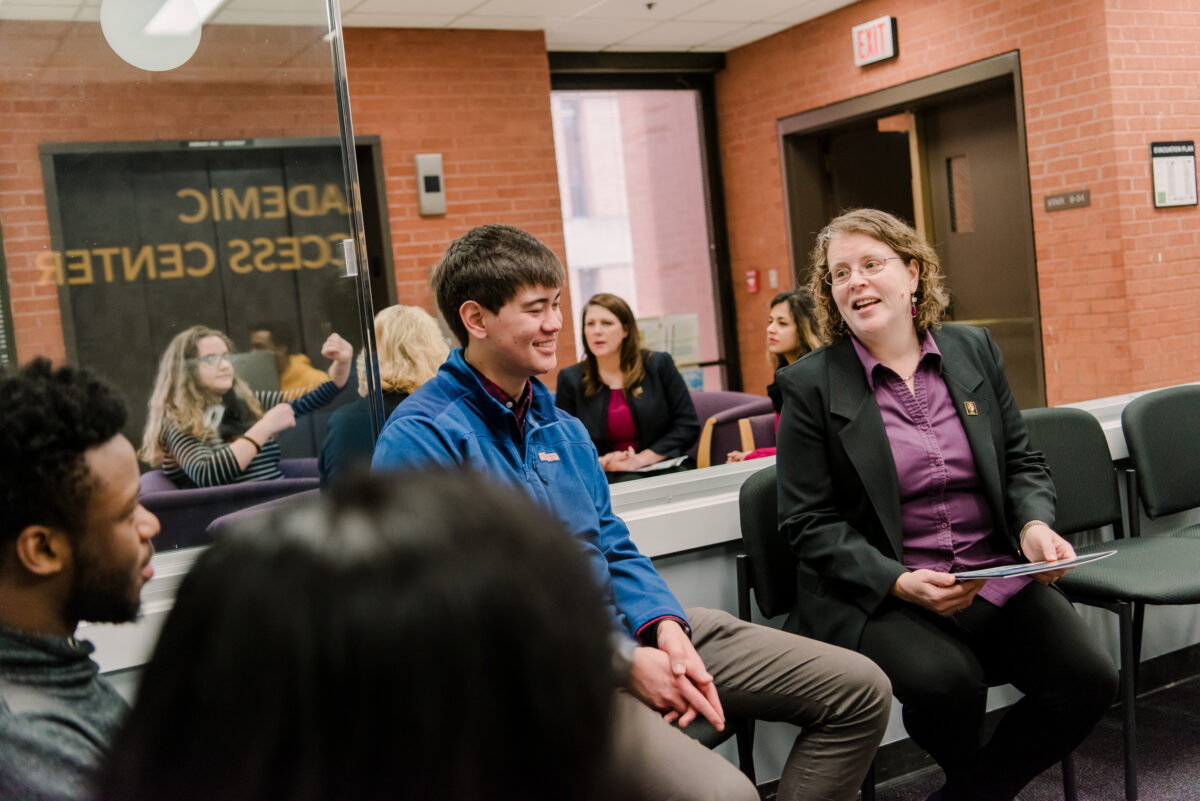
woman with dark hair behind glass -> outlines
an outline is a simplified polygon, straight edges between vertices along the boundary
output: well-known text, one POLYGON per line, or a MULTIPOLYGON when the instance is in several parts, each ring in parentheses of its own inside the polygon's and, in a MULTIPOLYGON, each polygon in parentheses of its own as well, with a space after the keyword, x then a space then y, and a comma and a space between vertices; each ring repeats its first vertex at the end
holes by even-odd
MULTIPOLYGON (((821 346, 821 342, 816 332, 814 298, 805 286, 779 293, 771 300, 766 331, 767 335, 767 358, 775 372, 791 364, 805 354, 821 346)), ((775 455, 777 449, 772 445, 746 452, 735 450, 727 454, 727 463, 775 455)), ((767 388, 767 393, 773 403, 777 428, 783 400, 776 385, 773 381, 767 388)))
POLYGON ((627 303, 616 295, 601 293, 590 298, 584 308, 581 322, 585 359, 562 370, 558 375, 555 405, 583 421, 600 455, 601 466, 609 473, 638 470, 669 458, 680 456, 697 441, 700 431, 699 421, 686 384, 668 353, 643 350, 635 316, 627 303))
POLYGON ((523 497, 468 475, 433 472, 383 478, 362 474, 311 501, 288 506, 242 525, 201 554, 179 591, 125 726, 114 743, 99 797, 112 801, 422 801, 435 798, 526 801, 614 797, 606 783, 614 680, 610 623, 581 549, 545 512, 523 497))

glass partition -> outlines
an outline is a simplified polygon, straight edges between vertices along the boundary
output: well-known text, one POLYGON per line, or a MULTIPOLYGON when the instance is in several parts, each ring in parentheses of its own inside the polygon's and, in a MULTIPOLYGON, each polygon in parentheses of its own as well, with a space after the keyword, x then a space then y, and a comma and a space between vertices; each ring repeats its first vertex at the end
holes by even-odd
MULTIPOLYGON (((72 5, 6 3, 0 22, 0 231, 6 292, 0 293, 6 350, 22 364, 39 355, 92 368, 122 390, 131 411, 125 433, 144 459, 143 495, 165 521, 158 549, 204 544, 213 516, 281 495, 316 487, 316 462, 331 413, 361 396, 359 374, 346 375, 347 355, 372 350, 372 306, 386 304, 391 283, 377 140, 352 141, 336 0, 278 0, 268 5, 216 0, 106 0, 72 5), (281 399, 295 401, 295 426, 266 412, 281 399)), ((368 423, 377 426, 382 408, 374 372, 361 375, 368 423)))

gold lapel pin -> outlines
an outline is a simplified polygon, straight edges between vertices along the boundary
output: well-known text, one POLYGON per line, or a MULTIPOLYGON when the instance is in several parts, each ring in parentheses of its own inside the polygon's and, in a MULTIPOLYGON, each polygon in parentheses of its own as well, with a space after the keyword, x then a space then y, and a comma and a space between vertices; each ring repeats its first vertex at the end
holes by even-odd
POLYGON ((977 406, 975 402, 968 401, 963 403, 965 408, 967 416, 978 416, 978 411, 977 406))

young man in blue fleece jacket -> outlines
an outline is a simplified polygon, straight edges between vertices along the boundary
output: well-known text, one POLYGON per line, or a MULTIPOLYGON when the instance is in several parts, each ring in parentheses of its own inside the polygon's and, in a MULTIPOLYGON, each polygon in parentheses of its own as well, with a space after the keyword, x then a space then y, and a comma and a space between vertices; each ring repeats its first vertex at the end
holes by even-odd
POLYGON ((608 484, 588 433, 578 420, 556 408, 546 387, 536 377, 556 368, 556 341, 563 322, 559 304, 564 271, 555 255, 532 235, 507 225, 476 227, 450 245, 431 277, 440 311, 464 347, 455 350, 433 378, 396 408, 377 442, 373 465, 377 471, 434 466, 479 471, 528 493, 563 521, 589 556, 597 580, 607 591, 624 667, 617 699, 613 749, 616 768, 637 796, 652 799, 758 799, 756 789, 734 766, 670 725, 685 726, 700 715, 723 729, 726 710, 736 716, 792 722, 802 728, 785 766, 778 790, 779 801, 847 801, 854 798, 886 727, 891 700, 889 681, 873 663, 854 652, 742 621, 720 610, 682 608, 650 561, 632 543, 625 523, 613 513, 608 484))

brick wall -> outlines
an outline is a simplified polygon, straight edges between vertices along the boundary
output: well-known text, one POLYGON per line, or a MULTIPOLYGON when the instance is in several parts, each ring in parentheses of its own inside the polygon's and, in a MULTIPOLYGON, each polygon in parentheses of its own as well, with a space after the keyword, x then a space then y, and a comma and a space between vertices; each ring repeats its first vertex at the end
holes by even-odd
MULTIPOLYGON (((997 0, 867 0, 731 52, 718 82, 719 123, 734 277, 749 269, 778 269, 787 286, 788 257, 776 119, 1016 49, 1021 55, 1048 398, 1054 404, 1200 378, 1200 321, 1192 311, 1200 299, 1200 218, 1195 207, 1156 211, 1150 201, 1149 141, 1199 138, 1200 12, 1187 0, 1088 0, 1004 2, 997 0), (899 18, 900 59, 863 69, 852 66, 848 29, 884 13, 899 18), (1092 189, 1091 208, 1045 214, 1041 201, 1045 194, 1085 187, 1092 189)), ((37 144, 43 142, 331 135, 337 132, 326 49, 304 30, 270 29, 273 48, 294 49, 286 83, 252 56, 263 28, 211 28, 187 72, 122 82, 126 70, 104 46, 94 24, 3 22, 0 27, 0 214, 20 359, 42 352, 61 359, 63 344, 54 286, 39 283, 34 256, 50 247, 37 144)), ((525 227, 564 254, 548 97, 549 76, 540 32, 348 29, 347 54, 356 133, 381 135, 399 300, 431 307, 426 274, 448 240, 476 223, 499 220, 525 227), (449 214, 428 220, 417 215, 411 156, 419 151, 443 153, 449 214)), ((751 296, 735 281, 745 386, 754 389, 770 380, 761 349, 769 289, 751 296)), ((572 320, 566 320, 561 342, 574 343, 572 320)), ((560 361, 570 362, 574 348, 560 347, 560 361)))
MULTIPOLYGON (((1200 70, 1200 11, 1185 0, 1069 0, 1065 2, 867 0, 731 52, 718 81, 718 111, 734 276, 746 269, 786 269, 788 254, 776 125, 777 119, 1013 50, 1020 50, 1048 395, 1051 405, 1200 378, 1200 320, 1190 311, 1200 300, 1200 271, 1193 265, 1200 248, 1200 218, 1195 207, 1156 211, 1150 202, 1150 141, 1200 138, 1200 94, 1195 77, 1200 70), (887 13, 899 19, 900 57, 862 70, 852 65, 850 27, 887 13), (1090 208, 1046 214, 1041 200, 1045 194, 1090 187, 1090 208)), ((735 282, 746 387, 764 386, 770 378, 761 358, 762 322, 768 298, 749 295, 735 282)))
MULTIPOLYGON (((41 282, 35 257, 50 247, 38 143, 337 135, 338 127, 328 48, 314 29, 234 27, 207 28, 200 50, 186 68, 162 75, 133 72, 108 51, 96 24, 0 22, 0 215, 12 300, 15 341, 21 361, 42 353, 61 360, 64 348, 55 286, 41 282)), ((562 257, 564 250, 549 105, 549 71, 541 32, 348 29, 345 36, 355 133, 380 135, 399 302, 434 307, 428 288, 428 271, 451 239, 477 223, 506 222, 531 231, 562 257), (443 153, 448 213, 438 218, 418 216, 412 156, 420 151, 443 153)), ((573 342, 572 323, 566 319, 562 342, 573 342)), ((559 350, 563 363, 574 361, 570 344, 559 350)))

